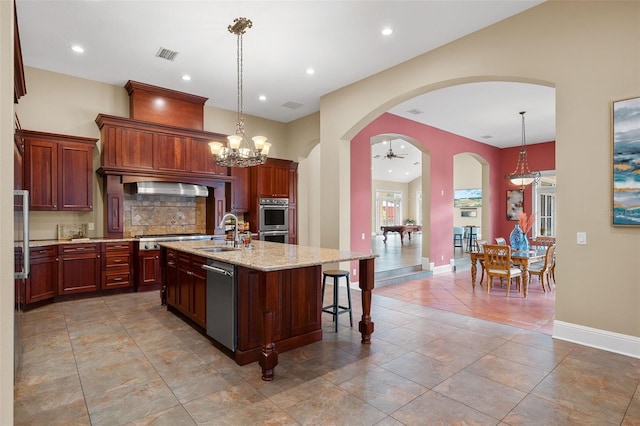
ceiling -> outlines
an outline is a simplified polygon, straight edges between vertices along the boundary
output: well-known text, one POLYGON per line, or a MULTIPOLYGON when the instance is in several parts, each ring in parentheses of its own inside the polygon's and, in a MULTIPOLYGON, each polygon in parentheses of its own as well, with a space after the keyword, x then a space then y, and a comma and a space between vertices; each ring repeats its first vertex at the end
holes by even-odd
MULTIPOLYGON (((24 65, 120 86, 132 80, 209 98, 207 105, 234 111, 237 107, 236 37, 226 29, 240 15, 253 20, 253 25, 244 36, 243 109, 246 114, 286 123, 318 111, 321 96, 403 62, 540 4, 544 0, 376 1, 310 1, 120 0, 16 0, 24 65), (173 61, 155 57, 161 47, 177 53, 173 61), (85 49, 79 55, 70 49, 75 43, 85 49), (385 27, 394 32, 387 36, 380 34, 385 27), (192 77, 190 81, 181 80, 186 73, 192 77), (307 68, 314 68, 315 74, 306 74, 307 68)), ((501 147, 519 145, 521 137, 519 110, 527 110, 527 144, 554 140, 555 126, 554 88, 514 83, 478 83, 451 87, 432 92, 398 105, 389 112, 485 143, 501 147), (423 111, 416 115, 409 110, 423 111)))

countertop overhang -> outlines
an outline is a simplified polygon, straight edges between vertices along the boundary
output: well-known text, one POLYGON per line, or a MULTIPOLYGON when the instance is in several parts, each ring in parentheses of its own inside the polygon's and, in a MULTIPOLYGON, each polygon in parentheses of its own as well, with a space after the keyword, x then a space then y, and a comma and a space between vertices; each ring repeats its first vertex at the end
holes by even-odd
POLYGON ((216 252, 207 252, 199 248, 214 246, 214 241, 188 241, 184 242, 159 242, 160 246, 192 254, 211 259, 266 272, 348 261, 370 259, 377 257, 374 253, 355 252, 324 248, 260 241, 252 241, 252 248, 240 248, 232 251, 216 252))

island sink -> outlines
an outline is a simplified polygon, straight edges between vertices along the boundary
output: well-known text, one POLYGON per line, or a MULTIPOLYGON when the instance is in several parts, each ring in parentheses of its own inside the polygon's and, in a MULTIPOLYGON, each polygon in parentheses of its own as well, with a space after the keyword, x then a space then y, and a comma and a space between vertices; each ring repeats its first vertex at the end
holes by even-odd
POLYGON ((219 245, 221 246, 211 246, 199 247, 198 250, 215 253, 216 252, 222 252, 233 251, 238 250, 232 247, 226 246, 219 245))

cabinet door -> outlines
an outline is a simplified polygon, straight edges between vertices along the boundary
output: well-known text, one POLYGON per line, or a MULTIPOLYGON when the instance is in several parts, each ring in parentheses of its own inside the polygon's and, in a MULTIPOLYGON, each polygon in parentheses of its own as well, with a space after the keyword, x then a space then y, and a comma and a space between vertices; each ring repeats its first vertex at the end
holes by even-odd
POLYGON ((156 137, 154 151, 156 155, 155 158, 155 167, 157 170, 180 171, 187 171, 187 159, 188 139, 184 137, 162 134, 157 134, 156 137))
POLYGON ((64 255, 60 256, 58 294, 61 295, 97 291, 100 286, 100 273, 101 269, 100 254, 92 253, 81 253, 64 255))
POLYGON ((170 306, 176 307, 177 303, 178 276, 177 257, 177 253, 172 250, 167 250, 166 255, 166 275, 165 280, 166 288, 167 304, 170 306))
POLYGON ((269 159, 265 164, 255 167, 255 172, 252 176, 252 185, 256 190, 256 195, 258 198, 263 197, 275 197, 288 198, 289 194, 289 167, 290 161, 275 159, 269 159))
POLYGON ((196 323, 202 327, 206 327, 206 271, 202 269, 202 265, 207 261, 202 258, 194 256, 191 263, 191 283, 192 287, 191 294, 191 317, 196 323))
POLYGON ((121 140, 116 140, 115 155, 117 164, 126 167, 148 169, 153 169, 154 165, 153 144, 153 134, 152 132, 123 128, 121 132, 121 140))
POLYGON ((321 275, 321 266, 315 266, 290 270, 291 322, 291 335, 294 336, 317 330, 321 328, 321 293, 320 289, 321 275))
POLYGON ((32 210, 57 210, 58 190, 57 184, 58 174, 57 151, 58 145, 52 142, 34 139, 27 142, 25 152, 25 161, 26 165, 25 174, 25 186, 30 192, 30 206, 32 210))
POLYGON ((233 167, 231 170, 231 176, 235 177, 235 180, 231 183, 232 189, 232 211, 237 212, 248 212, 250 208, 250 203, 249 172, 249 168, 233 167))
POLYGON ((190 171, 194 173, 202 173, 227 176, 229 168, 220 166, 215 163, 209 146, 207 141, 195 139, 190 139, 190 171))
POLYGON ((189 256, 178 253, 177 282, 176 302, 175 307, 185 315, 190 316, 191 285, 189 256))
POLYGON ((59 144, 58 153, 59 181, 59 201, 58 210, 89 211, 93 210, 93 147, 85 144, 59 144))
POLYGON ((30 275, 26 287, 26 304, 54 298, 56 294, 58 279, 58 260, 56 248, 46 248, 31 248, 30 275), (43 251, 44 253, 34 256, 39 251, 43 251))
POLYGON ((138 286, 146 286, 160 284, 162 283, 162 273, 160 253, 158 249, 146 252, 142 251, 138 253, 138 278, 137 282, 138 286))

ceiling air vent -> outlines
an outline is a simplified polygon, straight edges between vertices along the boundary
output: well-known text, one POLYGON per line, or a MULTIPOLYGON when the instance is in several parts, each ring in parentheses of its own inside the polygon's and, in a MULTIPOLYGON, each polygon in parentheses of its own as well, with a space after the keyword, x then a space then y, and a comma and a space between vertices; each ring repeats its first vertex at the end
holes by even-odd
POLYGON ((303 106, 304 105, 296 102, 290 101, 282 105, 284 107, 292 109, 297 109, 303 106))
POLYGON ((417 109, 410 109, 412 110, 408 110, 407 112, 414 115, 418 115, 424 113, 424 111, 417 109))
POLYGON ((162 47, 161 46, 155 56, 159 58, 165 59, 173 62, 178 54, 178 52, 174 51, 162 47))

